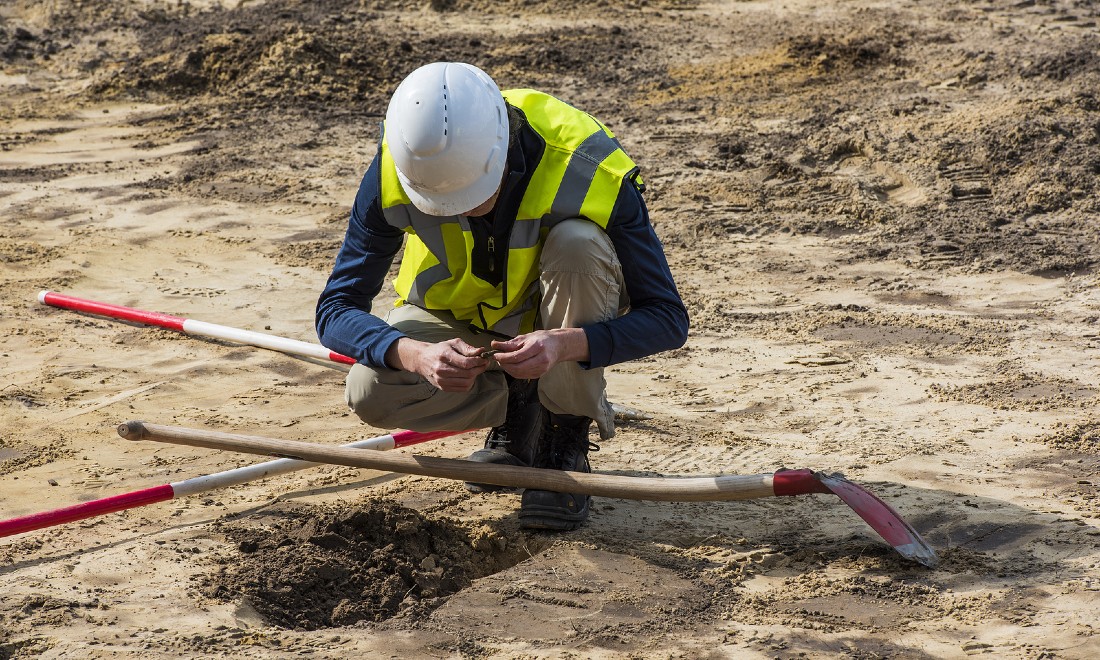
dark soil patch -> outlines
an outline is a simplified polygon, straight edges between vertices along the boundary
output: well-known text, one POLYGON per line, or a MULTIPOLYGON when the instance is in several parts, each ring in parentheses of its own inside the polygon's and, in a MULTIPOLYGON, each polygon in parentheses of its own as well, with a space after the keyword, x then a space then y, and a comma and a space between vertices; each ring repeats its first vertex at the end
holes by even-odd
POLYGON ((520 547, 495 534, 472 534, 450 521, 430 519, 415 511, 385 502, 366 502, 357 506, 332 508, 289 504, 276 505, 265 517, 264 526, 256 527, 256 519, 226 524, 223 531, 238 545, 240 556, 206 579, 200 590, 206 595, 224 601, 243 599, 272 624, 285 628, 310 630, 368 622, 380 622, 399 615, 412 616, 426 614, 478 578, 506 569, 530 555, 520 547))
MULTIPOLYGON (((373 3, 350 0, 275 0, 258 5, 243 4, 237 8, 197 10, 187 5, 142 12, 118 11, 98 17, 118 29, 132 30, 139 47, 135 52, 105 45, 97 50, 96 82, 88 92, 95 99, 141 96, 151 100, 198 101, 230 113, 299 109, 317 116, 383 116, 391 91, 414 68, 439 59, 472 63, 488 71, 503 87, 532 85, 532 75, 544 84, 548 76, 579 77, 590 83, 627 84, 643 75, 641 44, 621 28, 584 27, 566 30, 554 29, 504 37, 482 29, 448 30, 435 34, 417 29, 402 29, 399 3, 373 3), (517 70, 523 78, 511 80, 517 70)), ((54 23, 90 24, 88 20, 75 21, 71 15, 87 9, 70 9, 53 16, 54 23)), ((442 10, 472 11, 468 3, 432 3, 442 10)), ((416 10, 425 11, 424 3, 416 3, 416 10)))

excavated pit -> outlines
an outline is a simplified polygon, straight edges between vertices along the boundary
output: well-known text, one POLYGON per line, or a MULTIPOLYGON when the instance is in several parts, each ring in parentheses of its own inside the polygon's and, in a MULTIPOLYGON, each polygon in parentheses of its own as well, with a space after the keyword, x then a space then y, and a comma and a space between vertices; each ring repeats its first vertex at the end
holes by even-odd
POLYGON ((496 531, 470 531, 446 519, 433 519, 413 510, 385 501, 368 501, 355 505, 336 507, 279 503, 261 517, 228 522, 221 526, 228 539, 237 545, 239 553, 204 580, 200 590, 206 596, 226 602, 237 602, 256 611, 271 625, 290 629, 313 630, 427 614, 476 579, 508 569, 539 551, 538 539, 510 540, 496 531))

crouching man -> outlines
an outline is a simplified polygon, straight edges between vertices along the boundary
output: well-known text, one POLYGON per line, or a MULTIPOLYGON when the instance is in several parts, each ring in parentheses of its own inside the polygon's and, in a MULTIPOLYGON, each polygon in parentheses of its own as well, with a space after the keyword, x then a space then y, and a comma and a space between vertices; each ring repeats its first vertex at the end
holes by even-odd
MULTIPOLYGON (((325 347, 357 359, 345 382, 347 403, 364 422, 380 428, 401 427, 419 431, 491 428, 483 447, 468 457, 472 461, 588 472, 589 430, 594 420, 602 440, 614 436, 613 414, 605 393, 604 367, 683 346, 689 329, 687 315, 645 207, 638 169, 603 123, 552 96, 529 89, 501 91, 487 73, 465 63, 438 62, 418 68, 399 85, 389 102, 381 143, 355 198, 345 239, 317 307, 316 328, 325 347), (399 303, 381 318, 372 313, 372 304, 404 242, 400 269, 394 281, 399 303)), ((589 496, 528 489, 522 495, 519 519, 524 528, 566 530, 577 528, 589 516, 589 496)), ((497 489, 490 485, 466 484, 473 492, 497 489)))

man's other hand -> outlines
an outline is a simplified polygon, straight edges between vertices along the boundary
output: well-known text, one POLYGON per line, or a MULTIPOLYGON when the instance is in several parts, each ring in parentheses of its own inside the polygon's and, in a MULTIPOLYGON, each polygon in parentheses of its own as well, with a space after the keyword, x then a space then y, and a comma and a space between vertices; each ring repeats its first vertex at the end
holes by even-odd
POLYGON ((581 328, 564 328, 551 330, 539 330, 504 341, 493 341, 491 346, 498 351, 493 357, 501 366, 504 371, 515 378, 528 379, 540 378, 554 366, 559 363, 569 361, 587 361, 589 357, 587 337, 581 328))
POLYGON ((387 352, 386 361, 389 366, 419 374, 440 390, 447 392, 466 392, 470 390, 477 376, 483 373, 490 364, 489 360, 479 356, 484 349, 473 346, 458 338, 438 343, 427 343, 404 337, 393 343, 387 352))

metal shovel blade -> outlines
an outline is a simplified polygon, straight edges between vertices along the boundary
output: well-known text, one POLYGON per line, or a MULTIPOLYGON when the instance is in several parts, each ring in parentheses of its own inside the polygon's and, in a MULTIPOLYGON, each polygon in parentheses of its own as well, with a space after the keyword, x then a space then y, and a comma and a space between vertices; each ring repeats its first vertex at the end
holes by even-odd
POLYGON ((905 558, 918 562, 928 567, 936 566, 938 559, 934 551, 908 523, 892 508, 872 493, 838 474, 826 474, 805 469, 793 470, 780 470, 773 474, 773 489, 776 496, 790 496, 817 493, 831 493, 838 496, 905 558))
POLYGON ((938 562, 938 556, 914 528, 905 521, 893 508, 869 491, 838 474, 828 475, 816 472, 817 479, 830 491, 838 496, 903 556, 929 567, 934 567, 938 562))

